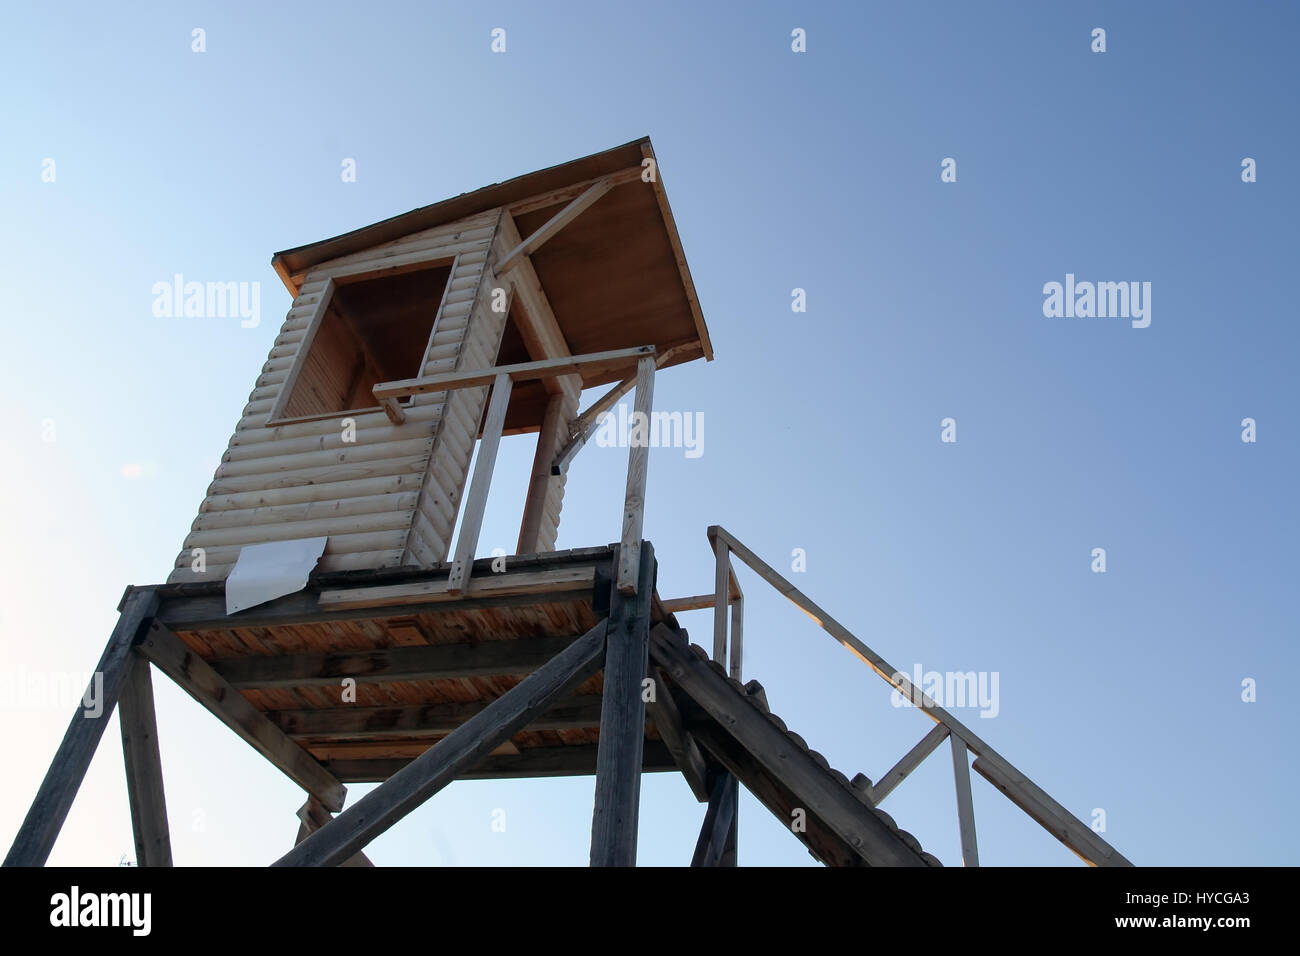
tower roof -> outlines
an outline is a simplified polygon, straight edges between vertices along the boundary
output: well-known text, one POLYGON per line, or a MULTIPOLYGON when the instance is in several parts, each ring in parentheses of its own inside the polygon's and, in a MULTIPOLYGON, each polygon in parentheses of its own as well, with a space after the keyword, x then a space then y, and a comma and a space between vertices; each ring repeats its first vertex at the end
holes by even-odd
POLYGON ((615 148, 475 190, 330 238, 276 253, 271 263, 295 296, 309 271, 316 265, 393 241, 415 233, 501 207, 511 212, 521 236, 527 239, 597 179, 623 173, 617 185, 532 253, 531 261, 571 352, 578 355, 652 343, 660 353, 673 350, 664 367, 712 355, 711 343, 656 161, 654 182, 648 183, 628 171, 641 171, 643 159, 655 157, 648 136, 615 148))

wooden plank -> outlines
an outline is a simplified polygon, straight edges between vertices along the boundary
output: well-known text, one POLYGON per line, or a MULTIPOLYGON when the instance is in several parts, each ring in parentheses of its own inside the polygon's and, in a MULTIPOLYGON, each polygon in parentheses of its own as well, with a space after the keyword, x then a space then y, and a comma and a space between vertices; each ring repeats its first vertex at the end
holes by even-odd
POLYGON ((154 588, 133 588, 125 596, 118 621, 109 639, 79 708, 74 715, 26 816, 4 861, 4 866, 42 866, 48 858, 119 698, 133 660, 132 647, 151 623, 160 603, 154 588))
POLYGON ((970 784, 968 752, 964 742, 957 735, 951 734, 950 739, 954 772, 963 864, 968 867, 975 867, 979 865, 972 796, 970 784))
POLYGON ((691 863, 691 867, 716 867, 721 865, 736 813, 738 792, 736 779, 729 771, 716 774, 704 819, 691 863))
POLYGON ((661 606, 666 613, 675 613, 692 610, 710 609, 714 607, 715 601, 715 593, 710 593, 687 597, 661 600, 661 606))
POLYGON ((133 652, 131 665, 119 702, 119 720, 137 865, 143 867, 172 867, 172 854, 157 734, 157 727, 149 662, 133 652))
POLYGON ((1094 866, 1133 866, 1131 862, 1111 846, 1093 830, 1061 807, 1029 780, 1013 769, 982 756, 973 761, 973 768, 1063 844, 1088 864, 1094 866))
MULTIPOLYGON (((564 745, 520 748, 517 755, 500 754, 488 756, 471 768, 458 774, 456 780, 511 779, 574 776, 593 776, 597 771, 598 744, 571 744, 564 745)), ((372 783, 385 781, 410 763, 412 758, 334 759, 326 761, 327 768, 346 783, 372 783)), ((675 773, 679 769, 672 756, 660 740, 646 740, 643 754, 642 773, 675 773)))
POLYGON ((187 647, 170 631, 155 622, 139 646, 139 652, 291 779, 331 810, 341 809, 347 789, 312 757, 271 722, 211 666, 187 647))
POLYGON ((511 204, 507 209, 512 216, 520 216, 530 212, 571 201, 599 182, 607 180, 615 185, 619 185, 640 179, 643 167, 636 165, 605 177, 599 177, 537 195, 511 204))
MULTIPOLYGON (((274 405, 264 420, 268 424, 284 419, 284 412, 290 401, 299 377, 305 365, 317 332, 322 324, 323 317, 333 296, 335 285, 333 277, 328 277, 315 302, 311 304, 306 330, 299 345, 294 362, 287 377, 282 384, 274 405)), ((295 308, 298 301, 301 295, 295 296, 295 308)))
POLYGON ((531 254, 614 187, 615 183, 608 177, 599 180, 570 202, 543 225, 506 255, 495 267, 495 271, 498 276, 503 275, 518 264, 524 257, 531 254))
POLYGON ((557 479, 552 470, 552 462, 568 435, 568 420, 577 408, 578 398, 562 392, 549 397, 538 434, 516 551, 518 553, 536 553, 553 549, 557 531, 557 522, 549 516, 552 508, 561 506, 565 482, 557 479))
POLYGON ((307 653, 272 656, 249 656, 216 662, 212 666, 215 672, 235 689, 242 690, 324 686, 338 686, 342 678, 352 678, 361 683, 380 683, 401 681, 458 679, 469 677, 529 673, 574 643, 572 637, 537 638, 384 648, 327 653, 307 653))
POLYGON ((725 666, 727 647, 727 611, 730 564, 728 545, 723 541, 718 539, 714 542, 715 558, 715 591, 713 633, 713 660, 725 666))
POLYGON ((707 662, 699 658, 683 643, 666 637, 660 629, 651 634, 651 657, 709 719, 704 726, 689 725, 697 740, 728 766, 757 795, 763 784, 755 780, 755 768, 746 769, 735 758, 734 749, 724 742, 710 742, 709 733, 726 735, 750 756, 764 777, 792 795, 793 807, 803 810, 805 818, 816 818, 851 854, 872 865, 925 866, 920 855, 905 844, 874 811, 862 804, 838 779, 815 761, 811 754, 777 726, 707 662))
POLYGON ((465 511, 457 538, 455 556, 448 580, 448 593, 454 596, 462 596, 468 584, 482 524, 512 387, 509 374, 499 373, 494 380, 491 400, 484 423, 472 480, 465 502, 465 511))
MULTIPOLYGON (((634 866, 636 862, 641 772, 646 716, 643 682, 648 672, 648 648, 651 606, 656 570, 653 547, 649 542, 639 542, 637 590, 629 597, 614 586, 611 591, 606 654, 590 858, 591 866, 634 866)), ((616 557, 619 568, 626 563, 616 557)))
POLYGON ((653 357, 645 357, 638 362, 634 416, 646 424, 645 442, 630 442, 617 581, 617 589, 624 594, 635 594, 639 575, 639 563, 643 550, 640 546, 642 539, 649 453, 649 424, 653 401, 655 365, 653 357))
MULTIPOLYGON (((647 703, 647 710, 665 744, 676 761, 689 787, 700 802, 707 802, 711 796, 707 784, 707 766, 698 746, 683 726, 681 717, 669 685, 658 668, 651 667, 650 674, 655 680, 655 699, 647 703)), ((656 629, 666 627, 663 623, 656 625, 656 629)))
POLYGON ((480 761, 543 711, 599 669, 606 642, 606 623, 601 622, 538 670, 357 802, 281 858, 275 866, 335 866, 355 853, 467 769, 480 761))
MULTIPOLYGON (((314 741, 372 740, 378 735, 401 735, 404 739, 446 735, 489 706, 488 702, 474 701, 367 707, 347 706, 270 711, 265 715, 292 739, 310 738, 314 741)), ((529 725, 528 730, 551 730, 599 727, 601 702, 600 695, 582 695, 559 701, 529 725)))
POLYGON ((527 381, 600 370, 627 367, 643 358, 654 354, 654 346, 642 346, 569 357, 514 364, 484 369, 459 371, 377 384, 373 390, 377 399, 392 398, 492 385, 498 375, 507 374, 513 382, 527 381))
POLYGON ((728 672, 730 677, 738 681, 742 679, 741 675, 743 654, 743 615, 744 601, 742 596, 733 600, 731 606, 731 623, 730 646, 728 672))
POLYGON ((472 579, 462 594, 453 593, 447 580, 424 581, 407 584, 361 588, 321 590, 318 604, 323 608, 339 609, 396 606, 404 604, 459 600, 464 597, 540 594, 592 587, 596 573, 591 566, 541 571, 510 573, 472 579))
POLYGON ((936 724, 923 739, 919 742, 906 754, 873 786, 863 791, 872 805, 878 805, 950 735, 947 727, 942 724, 936 724))

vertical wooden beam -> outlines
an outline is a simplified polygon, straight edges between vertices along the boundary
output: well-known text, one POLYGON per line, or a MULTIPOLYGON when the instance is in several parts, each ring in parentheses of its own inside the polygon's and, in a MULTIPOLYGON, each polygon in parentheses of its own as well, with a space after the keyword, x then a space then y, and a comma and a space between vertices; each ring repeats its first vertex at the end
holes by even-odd
POLYGON ((653 356, 638 360, 636 391, 633 416, 633 431, 638 420, 645 424, 645 442, 631 442, 626 487, 624 515, 616 589, 625 594, 635 594, 639 577, 638 563, 642 550, 640 546, 642 538, 649 451, 649 432, 653 402, 655 360, 653 356))
POLYGON ((477 460, 456 545, 455 559, 450 573, 448 591, 452 594, 462 594, 467 587, 481 529, 492 476, 501 438, 512 385, 509 374, 502 373, 495 376, 490 405, 484 422, 477 460))
POLYGON ((83 698, 93 706, 78 707, 4 862, 4 866, 41 866, 46 862, 116 705, 132 661, 132 647, 157 612, 159 600, 153 588, 131 590, 125 598, 119 618, 83 698))
MULTIPOLYGON (((638 581, 635 596, 627 597, 616 587, 611 590, 611 604, 608 618, 601 719, 597 756, 597 766, 590 861, 592 866, 635 866, 636 858, 639 802, 646 715, 642 681, 647 677, 651 597, 653 593, 656 569, 652 544, 645 540, 639 543, 638 581)), ((614 559, 622 566, 621 556, 614 559)))
POLYGON ((558 392, 550 396, 539 433, 516 554, 538 553, 554 550, 557 524, 547 516, 552 500, 563 491, 564 475, 553 475, 552 462, 568 437, 568 423, 577 407, 577 397, 566 392, 558 392))
POLYGON ((979 865, 968 758, 968 751, 964 741, 955 732, 950 737, 955 779, 963 863, 966 867, 975 867, 979 865))
POLYGON ((731 624, 729 666, 729 673, 732 678, 740 682, 741 676, 743 645, 743 616, 744 600, 743 595, 738 595, 731 604, 731 624))
POLYGON ((736 802, 738 797, 738 780, 728 771, 722 770, 717 773, 713 783, 710 799, 691 863, 691 867, 715 867, 735 864, 725 862, 729 840, 735 833, 736 802))
POLYGON ((729 597, 729 548, 719 536, 714 542, 716 559, 715 568, 713 659, 725 667, 727 663, 727 608, 729 597))
POLYGON ((157 734, 156 718, 149 661, 134 652, 119 703, 119 717, 128 793, 136 851, 137 865, 143 867, 172 867, 172 855, 157 734))

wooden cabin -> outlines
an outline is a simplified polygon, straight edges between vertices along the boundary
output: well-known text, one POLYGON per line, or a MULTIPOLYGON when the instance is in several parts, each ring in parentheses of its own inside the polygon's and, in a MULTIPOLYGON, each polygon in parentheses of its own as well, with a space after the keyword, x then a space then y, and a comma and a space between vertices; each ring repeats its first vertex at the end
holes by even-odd
MULTIPOLYGON (((652 353, 657 369, 712 356, 711 344, 649 139, 482 188, 333 238, 277 253, 271 262, 294 298, 168 579, 172 583, 224 579, 246 545, 328 536, 319 571, 435 566, 449 560, 475 442, 482 437, 493 384, 439 388, 437 376, 583 357, 570 374, 554 374, 557 365, 511 379, 503 420, 490 423, 491 455, 500 434, 537 433, 535 464, 521 515, 517 554, 553 551, 561 515, 567 464, 597 416, 577 417, 581 390, 614 384, 613 404, 633 383, 638 358, 652 353)), ((465 545, 456 555, 472 561, 480 515, 465 515, 465 545)))

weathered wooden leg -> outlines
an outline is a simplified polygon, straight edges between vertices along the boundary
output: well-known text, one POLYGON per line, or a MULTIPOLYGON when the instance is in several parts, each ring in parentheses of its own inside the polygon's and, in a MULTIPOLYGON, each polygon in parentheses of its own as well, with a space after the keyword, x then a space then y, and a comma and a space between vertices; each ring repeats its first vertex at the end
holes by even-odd
MULTIPOLYGON (((719 770, 714 779, 708 807, 698 839, 691 865, 693 867, 715 867, 723 865, 735 865, 724 863, 729 841, 734 841, 736 814, 738 794, 738 780, 726 770, 719 770)), ((734 858, 734 842, 732 848, 734 858)))
POLYGON ((606 622, 601 622, 559 654, 360 800, 312 834, 273 865, 280 866, 335 866, 341 864, 467 769, 471 768, 548 708, 550 704, 599 670, 606 642, 606 622))
POLYGON ((134 652, 119 703, 119 717, 126 777, 138 867, 172 867, 172 855, 157 734, 157 728, 149 661, 134 652))
POLYGON ((733 775, 730 786, 731 792, 730 801, 732 808, 731 824, 728 829, 722 853, 718 865, 722 867, 736 867, 738 863, 738 829, 739 807, 739 781, 733 775))
MULTIPOLYGON (((315 798, 310 796, 297 813, 300 823, 295 845, 302 843, 309 835, 329 823, 333 818, 328 809, 315 798)), ((343 867, 373 867, 374 865, 364 853, 359 852, 339 865, 343 867)))
MULTIPOLYGON (((652 544, 645 540, 639 544, 641 549, 635 595, 624 594, 617 585, 612 589, 605 660, 590 861, 592 866, 634 866, 636 859, 640 788, 646 717, 643 683, 648 671, 650 607, 655 577, 655 564, 652 544)), ((621 556, 616 556, 616 569, 621 556)))
POLYGON ((155 615, 159 602, 154 589, 130 590, 124 601, 119 618, 83 700, 84 707, 75 714, 24 821, 4 862, 5 866, 40 866, 46 862, 116 705, 132 659, 132 646, 155 615))

